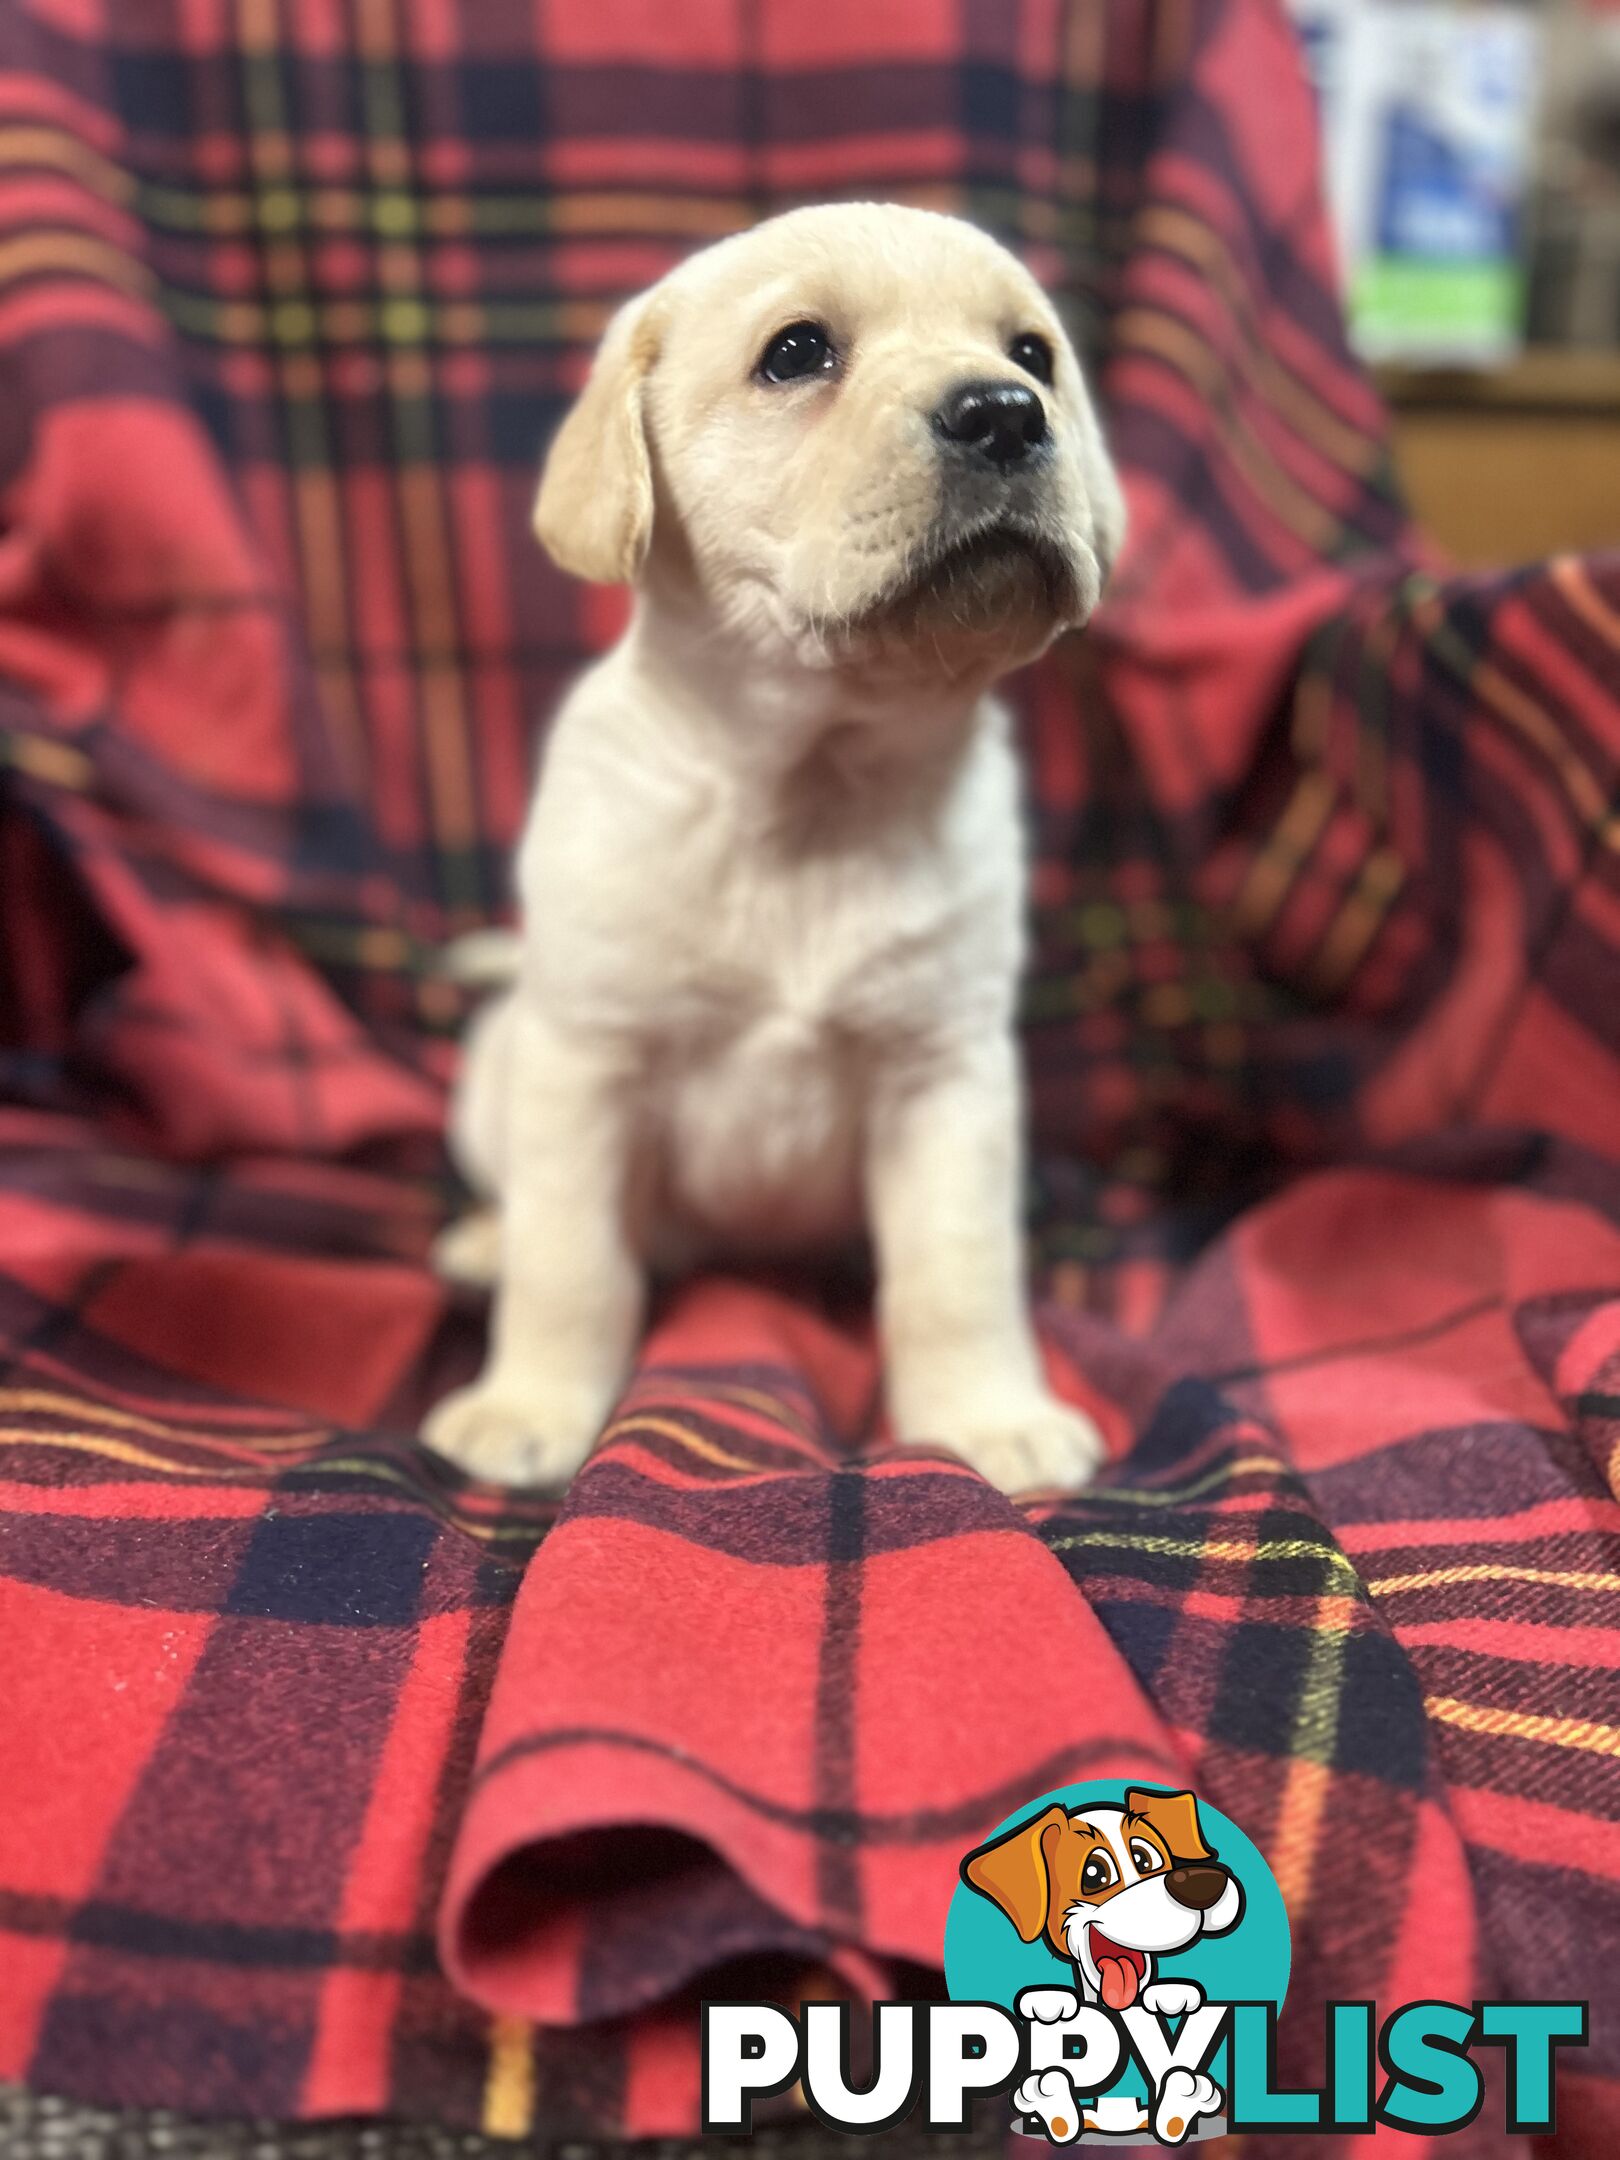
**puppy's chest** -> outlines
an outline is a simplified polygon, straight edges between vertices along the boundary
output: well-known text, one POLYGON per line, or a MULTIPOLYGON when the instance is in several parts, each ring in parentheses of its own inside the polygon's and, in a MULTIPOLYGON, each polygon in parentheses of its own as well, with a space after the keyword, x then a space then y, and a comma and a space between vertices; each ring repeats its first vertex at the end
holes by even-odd
POLYGON ((670 948, 664 1033, 698 1054, 749 1043, 878 1038, 937 1008, 961 970, 962 897, 942 864, 823 860, 791 865, 718 865, 683 921, 666 925, 670 948))

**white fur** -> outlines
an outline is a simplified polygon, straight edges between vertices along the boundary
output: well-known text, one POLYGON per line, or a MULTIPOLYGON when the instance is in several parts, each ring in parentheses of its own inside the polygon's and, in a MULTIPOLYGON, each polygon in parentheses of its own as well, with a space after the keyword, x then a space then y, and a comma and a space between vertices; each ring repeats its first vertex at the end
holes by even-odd
POLYGON ((516 980, 473 1028, 452 1121, 458 1159, 501 1216, 454 1236, 446 1257, 463 1274, 499 1265, 490 1355, 481 1379, 437 1407, 424 1437, 469 1470, 510 1483, 560 1482, 576 1469, 610 1413, 635 1351, 648 1265, 830 1243, 868 1224, 876 1244, 889 1405, 901 1439, 946 1444, 1008 1490, 1083 1484, 1102 1453, 1095 1427, 1047 1389, 1024 1299, 1020 1229, 1023 1118, 1012 1014, 1022 956, 1023 848, 1008 721, 987 687, 1061 628, 1021 597, 861 628, 942 517, 982 519, 996 481, 953 510, 928 415, 944 384, 966 373, 1012 375, 1004 342, 1027 324, 1054 339, 1059 374, 1046 396, 1054 444, 1036 507, 1075 569, 1076 620, 1092 605, 1119 535, 1118 495, 1080 379, 1046 302, 1013 260, 969 228, 924 213, 856 206, 795 214, 696 258, 622 316, 548 466, 538 517, 542 536, 568 566, 640 584, 628 635, 577 687, 556 718, 516 869, 523 928, 516 980), (846 323, 851 358, 840 383, 763 390, 750 372, 760 337, 800 312, 846 323))

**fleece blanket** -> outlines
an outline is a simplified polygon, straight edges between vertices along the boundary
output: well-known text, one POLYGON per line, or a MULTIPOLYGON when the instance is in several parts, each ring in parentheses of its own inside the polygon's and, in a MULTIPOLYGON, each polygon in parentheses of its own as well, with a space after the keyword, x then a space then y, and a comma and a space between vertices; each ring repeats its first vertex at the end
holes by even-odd
MULTIPOLYGON (((1278 0, 732 0, 532 6, 521 0, 12 0, 0 13, 0 972, 0 2074, 95 2101, 253 2114, 404 2113, 554 2135, 688 2130, 696 2119, 698 1998, 935 1989, 956 1861, 1021 1800, 1090 1773, 1192 1784, 1259 1843, 1292 1909, 1295 1960, 1279 2070, 1312 2077, 1325 1998, 1589 1998, 1591 2045, 1562 2055, 1558 2151, 1596 2160, 1620 2141, 1620 1456, 1620 560, 1455 577, 1409 530, 1376 397, 1344 346, 1307 89, 1278 0), (1031 1226, 1052 1373, 1106 1428, 1112 1456, 1094 1491, 1019 1510, 945 1455, 892 1444, 859 1283, 709 1276, 667 1301, 605 1443, 562 1505, 470 1486, 412 1444, 423 1406, 474 1368, 484 1315, 434 1281, 423 1255, 454 1200, 438 1137, 459 1006, 432 966, 440 942, 505 910, 505 866, 548 703, 621 618, 619 597, 566 586, 526 537, 534 461, 611 306, 695 244, 796 199, 858 192, 962 210, 1021 248, 1062 297, 1097 367, 1134 530, 1104 616, 1021 684, 1036 861, 1027 1044, 1038 1144, 1031 1226)), ((1491 2104, 1450 2154, 1521 2153, 1491 2104)))

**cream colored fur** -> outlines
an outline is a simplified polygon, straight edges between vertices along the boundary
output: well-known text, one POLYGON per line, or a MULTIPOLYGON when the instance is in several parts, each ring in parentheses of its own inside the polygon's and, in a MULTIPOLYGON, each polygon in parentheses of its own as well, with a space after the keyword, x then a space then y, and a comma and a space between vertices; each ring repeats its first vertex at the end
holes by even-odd
POLYGON ((1048 1391, 1027 1313, 1021 1250, 1022 1109, 1012 1013, 1023 952, 1024 868, 1015 761, 991 683, 1091 611, 1121 536, 1121 503, 1080 374, 1048 300, 1011 256, 966 224, 920 211, 856 204, 794 212, 696 255, 618 315, 546 465, 535 518, 540 538, 566 570, 638 586, 627 635, 577 686, 556 718, 516 867, 523 928, 512 985, 474 1023, 453 1116, 453 1144, 467 1176, 498 1210, 450 1233, 448 1264, 498 1276, 486 1369, 431 1414, 425 1439, 469 1470, 504 1483, 559 1483, 577 1469, 610 1413, 638 1341, 648 1265, 835 1242, 867 1224, 875 1242, 888 1399, 900 1438, 947 1445, 1006 1490, 1083 1484, 1101 1455, 1095 1427, 1048 1391), (1051 446, 1026 472, 966 471, 931 423, 942 396, 962 380, 1026 382, 1007 346, 1030 331, 1051 342, 1056 377, 1042 390, 1051 446), (755 371, 772 335, 800 318, 825 324, 841 362, 827 377, 768 384, 755 371), (935 559, 978 534, 981 552, 935 559))

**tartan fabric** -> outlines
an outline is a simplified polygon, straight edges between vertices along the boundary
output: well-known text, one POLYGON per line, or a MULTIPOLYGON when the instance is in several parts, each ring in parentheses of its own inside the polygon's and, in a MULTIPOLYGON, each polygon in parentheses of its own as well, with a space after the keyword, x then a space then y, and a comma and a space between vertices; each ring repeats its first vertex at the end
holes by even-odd
MULTIPOLYGON (((1490 578, 1450 576, 1411 532, 1391 477, 1382 413, 1342 341, 1307 95, 1275 0, 632 1, 10 0, 0 11, 0 1081, 0 1580, 7 1777, 0 1817, 0 2074, 95 2100, 253 2114, 397 2113, 557 2134, 690 2128, 700 1993, 929 1987, 957 1857, 1019 1800, 1087 1773, 1190 1781, 1257 1838, 1291 1905, 1296 1958, 1280 2068, 1312 2074, 1325 1997, 1590 1997, 1592 2045, 1561 2064, 1559 2152, 1597 2157, 1620 2136, 1620 1694, 1614 1636, 1620 1408, 1619 561, 1568 561, 1490 578), (1017 1511, 948 1458, 887 1443, 860 1287, 708 1277, 667 1302, 609 1439, 562 1506, 466 1485, 410 1443, 423 1405, 474 1367, 482 1315, 431 1279, 424 1250, 451 1199, 437 1138, 457 1004, 430 964, 443 936, 499 913, 540 715, 622 606, 554 576, 525 537, 534 460, 611 305, 693 245, 793 199, 871 193, 964 210, 1028 253, 1094 353, 1135 523, 1105 616, 1022 684, 1037 852, 1027 1040, 1040 1148, 1032 1202, 1053 1373, 1106 1427, 1115 1459, 1091 1494, 1017 1511)), ((1515 2152, 1491 2102, 1453 2154, 1515 2152)))

